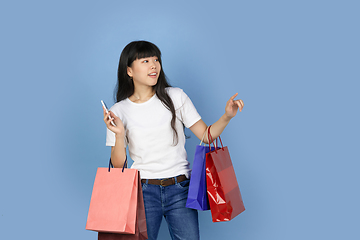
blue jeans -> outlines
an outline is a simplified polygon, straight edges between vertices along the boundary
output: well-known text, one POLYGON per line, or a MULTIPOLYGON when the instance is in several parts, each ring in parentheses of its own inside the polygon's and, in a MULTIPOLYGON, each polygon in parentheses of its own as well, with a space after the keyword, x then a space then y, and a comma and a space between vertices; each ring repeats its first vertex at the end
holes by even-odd
POLYGON ((187 199, 189 183, 190 180, 186 180, 179 183, 165 187, 158 185, 153 185, 145 183, 142 183, 143 194, 147 225, 148 240, 156 240, 158 235, 159 230, 163 216, 164 216, 167 222, 170 234, 173 240, 199 240, 199 232, 198 215, 197 210, 191 209, 185 207, 187 199))

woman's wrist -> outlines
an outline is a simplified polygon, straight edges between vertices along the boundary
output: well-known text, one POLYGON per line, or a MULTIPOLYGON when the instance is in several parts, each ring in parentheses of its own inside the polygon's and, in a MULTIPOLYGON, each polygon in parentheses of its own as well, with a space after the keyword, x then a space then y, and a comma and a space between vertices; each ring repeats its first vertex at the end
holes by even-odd
POLYGON ((225 112, 221 118, 224 120, 222 121, 224 121, 228 123, 229 123, 232 118, 232 117, 227 116, 227 115, 225 112))
POLYGON ((115 133, 115 136, 116 140, 121 139, 123 139, 125 135, 124 133, 115 133))

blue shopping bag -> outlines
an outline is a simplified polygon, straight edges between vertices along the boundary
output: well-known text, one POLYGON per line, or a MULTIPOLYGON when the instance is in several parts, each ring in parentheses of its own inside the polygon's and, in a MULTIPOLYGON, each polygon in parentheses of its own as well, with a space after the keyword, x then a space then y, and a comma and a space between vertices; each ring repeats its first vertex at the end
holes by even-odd
MULTIPOLYGON (((206 153, 210 152, 209 151, 209 146, 203 146, 201 144, 196 146, 195 154, 193 163, 193 167, 191 175, 187 202, 185 207, 189 208, 206 211, 204 210, 210 210, 208 197, 207 193, 206 178, 206 171, 205 166, 206 168, 205 159, 206 153)), ((211 146, 211 151, 215 150, 215 148, 211 146)))

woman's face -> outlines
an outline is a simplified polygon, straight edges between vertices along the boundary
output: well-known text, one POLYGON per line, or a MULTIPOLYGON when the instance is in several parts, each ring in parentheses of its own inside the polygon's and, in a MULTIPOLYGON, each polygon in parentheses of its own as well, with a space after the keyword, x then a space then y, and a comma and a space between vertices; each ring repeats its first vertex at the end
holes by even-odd
POLYGON ((160 61, 159 63, 158 57, 154 56, 153 57, 149 57, 145 58, 137 59, 130 65, 132 66, 127 68, 127 73, 129 76, 133 78, 133 80, 135 88, 138 87, 148 86, 151 87, 155 85, 156 85, 160 72, 161 68, 160 61))

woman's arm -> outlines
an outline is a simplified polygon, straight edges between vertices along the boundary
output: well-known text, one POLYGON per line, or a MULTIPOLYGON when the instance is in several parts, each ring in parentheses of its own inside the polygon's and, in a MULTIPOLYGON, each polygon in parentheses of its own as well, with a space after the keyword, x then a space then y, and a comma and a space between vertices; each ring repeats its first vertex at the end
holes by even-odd
POLYGON ((110 111, 107 114, 105 108, 104 111, 104 121, 108 129, 115 133, 115 146, 112 147, 111 152, 111 161, 114 167, 122 168, 124 164, 126 157, 126 150, 125 146, 124 141, 125 132, 123 124, 120 118, 118 118, 115 114, 110 111), (112 126, 111 122, 113 120, 116 126, 112 126), (108 117, 110 116, 111 118, 108 117))
POLYGON ((117 168, 122 168, 126 159, 126 149, 124 146, 124 138, 120 138, 116 140, 115 144, 116 145, 111 148, 111 161, 114 167, 117 168), (122 144, 120 143, 121 141, 122 143, 122 144))
MULTIPOLYGON (((227 101, 225 109, 225 113, 220 117, 220 119, 213 124, 212 125, 210 129, 211 137, 212 135, 213 140, 220 136, 223 131, 232 118, 236 115, 238 110, 241 112, 243 108, 244 104, 242 100, 234 100, 238 93, 234 95, 227 101)), ((204 120, 200 120, 197 122, 189 128, 197 137, 201 140, 204 135, 204 134, 207 129, 207 125, 202 121, 204 120)), ((208 143, 209 143, 208 137, 206 133, 203 142, 208 143)))

